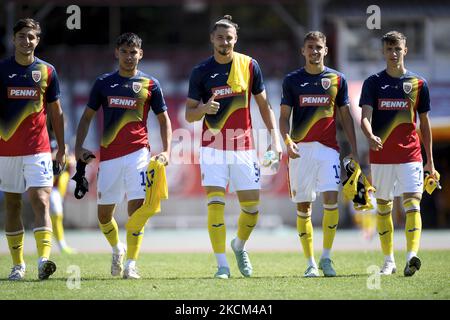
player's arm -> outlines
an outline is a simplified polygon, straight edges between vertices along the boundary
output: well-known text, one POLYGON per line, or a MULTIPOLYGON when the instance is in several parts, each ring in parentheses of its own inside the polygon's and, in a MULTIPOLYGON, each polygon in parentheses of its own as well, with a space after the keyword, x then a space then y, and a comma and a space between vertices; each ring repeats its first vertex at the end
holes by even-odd
POLYGON ((210 98, 206 104, 204 104, 199 101, 189 98, 188 97, 186 103, 185 118, 187 122, 193 122, 201 120, 205 114, 213 115, 217 113, 220 107, 220 103, 213 100, 217 97, 214 93, 210 98))
POLYGON ((372 118, 372 114, 373 110, 371 106, 367 105, 363 105, 362 108, 361 123, 361 127, 362 131, 368 140, 370 148, 375 151, 380 151, 383 147, 383 145, 380 137, 374 135, 372 131, 372 125, 371 127, 372 118))
POLYGON ((290 118, 292 109, 289 105, 282 104, 280 108, 280 114, 279 121, 280 131, 282 138, 283 138, 287 148, 287 152, 289 157, 293 159, 300 157, 298 153, 298 149, 297 145, 293 142, 289 135, 290 129, 290 118))
POLYGON ((355 161, 359 162, 357 146, 355 130, 353 119, 353 118, 350 111, 350 107, 349 105, 345 105, 338 108, 338 113, 340 116, 341 123, 348 140, 351 146, 352 152, 351 156, 355 161))
POLYGON ((160 133, 163 149, 161 153, 156 156, 156 158, 163 157, 163 162, 167 165, 170 157, 172 134, 172 132, 171 121, 168 115, 167 111, 165 111, 158 114, 157 113, 157 117, 160 127, 160 133))
POLYGON ((76 139, 75 146, 75 155, 76 159, 84 161, 83 155, 87 153, 88 154, 92 154, 92 152, 88 150, 83 148, 84 142, 88 133, 90 124, 93 118, 96 113, 96 111, 88 107, 86 107, 84 112, 79 122, 77 129, 76 139))
POLYGON ((58 144, 58 150, 56 154, 55 159, 62 167, 65 162, 65 155, 66 151, 65 149, 64 126, 64 117, 59 98, 52 102, 48 102, 47 105, 49 111, 50 121, 55 134, 56 139, 58 144))
POLYGON ((427 160, 427 162, 424 167, 424 171, 428 171, 431 174, 436 177, 435 173, 436 173, 434 165, 432 150, 432 134, 430 122, 428 115, 428 112, 419 113, 420 125, 420 129, 422 138, 422 142, 424 146, 425 151, 427 160))
POLYGON ((271 149, 277 152, 280 160, 282 155, 282 150, 278 133, 277 128, 275 116, 273 111, 267 99, 266 91, 264 89, 262 92, 254 96, 256 102, 259 108, 260 113, 264 123, 266 127, 269 131, 271 136, 272 146, 271 144, 271 149))

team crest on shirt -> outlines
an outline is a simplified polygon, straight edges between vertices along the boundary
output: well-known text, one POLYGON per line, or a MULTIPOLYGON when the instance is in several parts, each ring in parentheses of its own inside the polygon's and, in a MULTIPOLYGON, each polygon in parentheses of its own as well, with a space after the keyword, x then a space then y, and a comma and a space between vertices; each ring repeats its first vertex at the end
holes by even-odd
POLYGON ((322 86, 324 89, 325 90, 329 89, 331 85, 331 80, 328 78, 322 78, 321 81, 322 86))
POLYGON ((138 82, 133 82, 132 85, 132 89, 135 93, 139 93, 142 88, 142 83, 138 82))
POLYGON ((411 82, 404 82, 403 85, 403 89, 406 94, 409 94, 412 90, 413 85, 412 84, 411 82))
POLYGON ((41 71, 37 70, 33 70, 32 73, 32 78, 36 83, 40 81, 41 79, 41 71))

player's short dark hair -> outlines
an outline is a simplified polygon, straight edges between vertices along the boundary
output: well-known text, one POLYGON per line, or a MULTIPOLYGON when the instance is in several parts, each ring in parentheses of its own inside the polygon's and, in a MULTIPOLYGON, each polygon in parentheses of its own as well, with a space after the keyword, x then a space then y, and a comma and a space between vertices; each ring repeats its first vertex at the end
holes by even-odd
POLYGON ((396 31, 390 31, 381 37, 382 44, 386 43, 389 44, 395 44, 399 42, 404 41, 406 44, 406 36, 400 32, 396 31))
POLYGON ((128 46, 135 46, 139 48, 141 48, 142 43, 142 39, 137 35, 133 33, 129 32, 127 33, 125 33, 119 36, 116 42, 116 47, 118 48, 124 44, 125 44, 128 46))
POLYGON ((310 31, 305 35, 304 40, 304 44, 309 40, 322 40, 325 44, 326 42, 326 37, 322 32, 318 31, 310 31))
POLYGON ((216 29, 220 27, 227 28, 235 28, 236 32, 236 34, 239 29, 239 25, 232 21, 232 16, 230 15, 224 15, 223 17, 214 23, 211 29, 211 33, 213 33, 216 29))
POLYGON ((39 22, 31 18, 24 18, 17 21, 13 28, 13 33, 14 35, 22 29, 25 28, 30 28, 36 31, 36 34, 39 38, 41 34, 41 28, 39 22))

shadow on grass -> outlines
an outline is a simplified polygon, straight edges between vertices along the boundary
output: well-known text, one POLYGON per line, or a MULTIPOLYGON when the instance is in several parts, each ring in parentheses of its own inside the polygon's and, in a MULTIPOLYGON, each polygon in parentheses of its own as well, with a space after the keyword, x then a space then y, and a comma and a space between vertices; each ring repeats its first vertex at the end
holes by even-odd
MULTIPOLYGON (((338 275, 335 277, 326 277, 322 276, 314 278, 306 278, 301 275, 279 276, 253 276, 249 278, 241 276, 232 277, 229 279, 216 279, 211 276, 199 277, 145 277, 145 276, 138 280, 128 279, 124 279, 121 277, 98 277, 80 278, 81 282, 106 281, 137 281, 135 282, 144 281, 162 281, 166 280, 168 281, 191 280, 211 280, 219 282, 229 280, 250 281, 255 280, 284 279, 288 280, 291 279, 313 281, 316 279, 348 278, 364 278, 368 276, 368 274, 349 274, 347 275, 338 275)), ((65 282, 70 278, 58 277, 53 277, 46 280, 32 279, 26 279, 15 281, 11 281, 5 278, 4 279, 0 279, 0 283, 26 283, 57 282, 65 282)))

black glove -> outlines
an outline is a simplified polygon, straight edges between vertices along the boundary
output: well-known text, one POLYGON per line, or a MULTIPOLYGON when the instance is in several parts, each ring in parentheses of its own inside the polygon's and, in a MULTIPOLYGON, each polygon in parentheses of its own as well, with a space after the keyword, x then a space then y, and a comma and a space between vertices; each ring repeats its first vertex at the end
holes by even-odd
POLYGON ((366 190, 364 185, 362 182, 358 181, 357 184, 357 193, 354 198, 352 202, 357 203, 361 205, 366 205, 367 203, 365 196, 365 194, 366 190))
POLYGON ((60 175, 65 168, 65 164, 61 165, 60 164, 60 163, 55 160, 52 161, 53 175, 55 176, 60 175))
MULTIPOLYGON (((85 176, 85 170, 87 163, 81 160, 78 160, 77 162, 75 175, 72 178, 72 180, 76 181, 76 187, 74 193, 75 199, 79 199, 83 198, 85 194, 89 191, 89 184, 85 176)), ((85 158, 86 161, 90 159, 91 158, 95 158, 95 156, 91 154, 85 158)))

